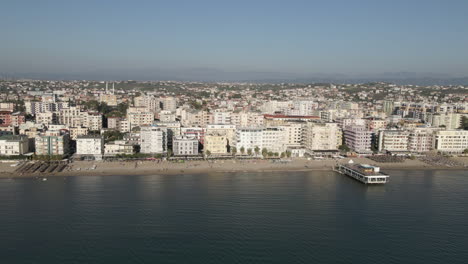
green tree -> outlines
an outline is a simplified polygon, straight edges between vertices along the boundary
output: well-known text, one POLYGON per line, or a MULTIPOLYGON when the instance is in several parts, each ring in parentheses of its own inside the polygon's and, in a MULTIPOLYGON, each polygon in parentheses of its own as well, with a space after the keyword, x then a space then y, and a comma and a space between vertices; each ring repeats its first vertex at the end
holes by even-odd
POLYGON ((232 155, 235 156, 237 153, 237 148, 236 147, 232 147, 231 150, 232 155))
POLYGON ((253 153, 251 148, 247 149, 247 154, 250 156, 252 156, 252 152, 253 153))
POLYGON ((459 128, 466 130, 468 130, 468 117, 466 116, 462 116, 461 121, 461 127, 459 128))
POLYGON ((241 154, 244 155, 245 151, 245 148, 242 146, 240 149, 241 154))
POLYGON ((206 150, 205 153, 207 157, 211 156, 211 151, 210 150, 206 150))
POLYGON ((283 158, 286 156, 285 152, 281 152, 280 157, 283 158))
POLYGON ((262 151, 262 155, 265 159, 268 155, 268 150, 265 148, 263 148, 262 151))
POLYGON ((254 151, 257 156, 260 152, 260 148, 257 146, 255 146, 254 151))
POLYGON ((171 157, 173 153, 171 149, 168 149, 167 152, 167 158, 170 158, 171 157))
POLYGON ((464 154, 468 154, 468 148, 464 150, 463 153, 464 154))
POLYGON ((286 153, 285 153, 288 158, 290 158, 292 154, 291 151, 286 151, 286 153))
POLYGON ((349 152, 350 150, 350 148, 345 144, 341 145, 337 148, 340 150, 344 152, 349 152))

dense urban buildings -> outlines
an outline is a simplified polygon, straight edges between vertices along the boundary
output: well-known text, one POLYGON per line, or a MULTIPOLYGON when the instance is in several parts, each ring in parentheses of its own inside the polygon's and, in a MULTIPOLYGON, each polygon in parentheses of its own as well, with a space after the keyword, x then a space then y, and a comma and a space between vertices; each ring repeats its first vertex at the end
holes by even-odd
POLYGON ((426 86, 398 85, 386 83, 352 84, 285 84, 221 83, 177 82, 173 81, 157 82, 118 81, 114 82, 74 81, 0 80, 0 155, 5 156, 61 156, 65 158, 103 158, 130 156, 137 154, 149 156, 214 158, 219 157, 309 157, 331 156, 340 153, 346 155, 422 155, 429 153, 460 155, 468 152, 468 86, 426 86))

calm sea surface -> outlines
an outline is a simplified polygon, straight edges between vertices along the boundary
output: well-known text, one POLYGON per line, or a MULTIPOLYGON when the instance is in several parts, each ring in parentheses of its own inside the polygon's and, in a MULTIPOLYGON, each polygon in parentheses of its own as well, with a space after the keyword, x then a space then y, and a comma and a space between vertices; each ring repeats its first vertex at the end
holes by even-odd
POLYGON ((130 176, 50 178, 45 182, 34 179, 0 180, 0 263, 247 263, 468 263, 468 171, 391 171, 391 182, 384 186, 365 186, 347 177, 329 172, 307 172, 247 173, 163 176, 130 176))

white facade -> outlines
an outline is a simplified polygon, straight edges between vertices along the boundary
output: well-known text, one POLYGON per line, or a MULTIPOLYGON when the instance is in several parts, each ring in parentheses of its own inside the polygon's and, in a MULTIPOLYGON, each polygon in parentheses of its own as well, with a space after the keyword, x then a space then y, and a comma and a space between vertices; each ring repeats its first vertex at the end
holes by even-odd
POLYGON ((104 141, 103 137, 99 136, 79 136, 76 141, 76 154, 81 155, 102 155, 104 152, 104 141))
POLYGON ((173 142, 173 151, 174 155, 198 155, 198 149, 199 145, 198 140, 194 137, 174 137, 173 142))
POLYGON ((257 147, 261 149, 263 148, 263 128, 261 127, 248 127, 244 128, 238 128, 236 131, 236 147, 238 152, 240 153, 241 148, 245 148, 245 153, 249 149, 250 149, 254 150, 256 146, 257 147))
POLYGON ((463 153, 464 149, 468 149, 468 130, 441 130, 434 133, 434 148, 438 151, 445 153, 449 153, 456 154, 463 153))
POLYGON ((29 145, 28 142, 29 142, 27 137, 25 136, 21 136, 5 135, 0 137, 0 155, 10 156, 11 155, 15 156, 18 155, 22 155, 28 152, 29 145))
POLYGON ((154 126, 142 126, 140 132, 140 152, 148 154, 161 154, 167 152, 167 128, 160 127, 154 126))

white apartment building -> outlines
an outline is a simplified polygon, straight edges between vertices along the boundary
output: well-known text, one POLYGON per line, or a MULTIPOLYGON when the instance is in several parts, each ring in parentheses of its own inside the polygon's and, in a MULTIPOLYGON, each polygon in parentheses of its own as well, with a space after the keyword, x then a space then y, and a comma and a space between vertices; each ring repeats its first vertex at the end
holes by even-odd
POLYGON ((372 132, 368 130, 365 126, 361 125, 353 125, 347 126, 344 130, 344 135, 345 143, 349 148, 358 153, 370 153, 371 151, 372 132))
POLYGON ((29 148, 29 144, 28 137, 24 136, 10 135, 2 135, 4 136, 0 136, 0 155, 9 156, 23 155, 23 154, 27 153, 29 148))
POLYGON ((400 152, 404 152, 408 151, 409 139, 409 131, 401 130, 380 130, 378 138, 379 138, 378 150, 381 151, 400 152))
POLYGON ((198 155, 199 142, 198 141, 194 136, 190 137, 178 136, 180 137, 174 137, 173 140, 173 151, 174 155, 183 155, 187 156, 198 155))
POLYGON ((463 153, 464 149, 468 149, 468 130, 441 130, 435 132, 434 137, 434 148, 438 151, 443 152, 441 153, 458 154, 463 153))
POLYGON ((235 146, 236 146, 238 152, 240 153, 241 148, 244 148, 245 152, 246 153, 248 149, 254 150, 256 146, 257 147, 261 149, 263 148, 263 127, 245 127, 243 128, 238 128, 236 131, 236 142, 235 146))
POLYGON ((140 132, 140 152, 148 154, 161 154, 167 152, 167 128, 163 127, 153 126, 142 126, 140 132))
POLYGON ((79 136, 76 140, 76 154, 81 155, 88 155, 99 156, 103 154, 104 152, 104 138, 100 136, 92 136, 89 135, 85 136, 79 136))

